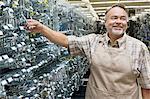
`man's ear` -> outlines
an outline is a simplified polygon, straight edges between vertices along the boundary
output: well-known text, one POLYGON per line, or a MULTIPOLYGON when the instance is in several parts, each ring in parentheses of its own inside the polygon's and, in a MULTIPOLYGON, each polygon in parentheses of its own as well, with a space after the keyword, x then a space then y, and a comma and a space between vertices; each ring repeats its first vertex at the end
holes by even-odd
POLYGON ((127 15, 127 24, 129 21, 129 17, 127 15))
POLYGON ((104 22, 105 24, 107 20, 105 16, 104 22))
POLYGON ((106 23, 106 18, 104 18, 104 23, 106 23))
POLYGON ((106 24, 107 17, 105 14, 104 21, 106 24))

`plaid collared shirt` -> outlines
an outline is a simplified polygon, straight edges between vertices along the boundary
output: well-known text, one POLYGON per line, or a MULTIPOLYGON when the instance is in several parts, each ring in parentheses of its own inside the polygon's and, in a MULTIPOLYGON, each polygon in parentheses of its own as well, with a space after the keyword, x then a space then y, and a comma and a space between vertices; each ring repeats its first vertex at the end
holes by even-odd
MULTIPOLYGON (((125 33, 123 37, 117 40, 118 44, 119 44, 119 48, 126 48, 123 50, 126 50, 131 57, 132 59, 132 69, 134 74, 138 76, 136 77, 139 78, 139 82, 142 88, 145 88, 150 89, 150 54, 148 50, 148 49, 145 44, 138 40, 129 36, 125 33)), ((101 43, 105 46, 103 47, 111 47, 108 42, 109 42, 110 39, 109 38, 107 35, 107 34, 102 35, 98 34, 91 34, 84 36, 80 37, 72 36, 68 36, 68 40, 69 44, 68 47, 71 55, 85 55, 89 61, 90 63, 92 52, 94 52, 95 47, 99 44, 97 43, 101 43)))

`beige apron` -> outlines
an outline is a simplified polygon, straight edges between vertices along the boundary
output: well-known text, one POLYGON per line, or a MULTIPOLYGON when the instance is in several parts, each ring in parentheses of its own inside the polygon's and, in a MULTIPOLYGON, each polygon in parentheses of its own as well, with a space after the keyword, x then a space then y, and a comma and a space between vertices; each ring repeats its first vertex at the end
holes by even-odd
POLYGON ((84 99, 139 99, 138 88, 136 81, 136 79, 137 77, 133 74, 131 66, 131 62, 130 57, 127 53, 128 53, 125 49, 125 47, 123 48, 101 47, 104 46, 103 44, 99 43, 99 44, 92 53, 92 57, 91 64, 92 64, 90 69, 91 73, 89 79, 86 91, 86 98, 84 99))

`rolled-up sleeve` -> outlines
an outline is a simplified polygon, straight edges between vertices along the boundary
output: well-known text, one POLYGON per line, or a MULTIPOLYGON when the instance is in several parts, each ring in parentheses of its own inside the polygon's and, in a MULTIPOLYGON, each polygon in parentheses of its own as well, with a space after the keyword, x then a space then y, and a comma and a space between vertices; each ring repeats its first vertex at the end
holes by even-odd
POLYGON ((94 38, 96 35, 94 34, 90 34, 85 36, 80 37, 72 36, 68 36, 68 49, 71 55, 75 56, 76 55, 85 55, 89 56, 91 48, 91 43, 93 42, 94 38))
POLYGON ((140 56, 141 60, 141 72, 139 82, 142 88, 149 89, 150 89, 150 54, 147 47, 145 46, 142 47, 141 58, 140 56))

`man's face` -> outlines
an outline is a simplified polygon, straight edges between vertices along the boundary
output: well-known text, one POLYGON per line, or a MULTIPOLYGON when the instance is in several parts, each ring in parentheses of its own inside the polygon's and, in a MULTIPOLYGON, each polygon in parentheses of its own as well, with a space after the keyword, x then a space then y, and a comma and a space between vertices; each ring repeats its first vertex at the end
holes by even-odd
POLYGON ((110 10, 106 15, 106 19, 105 26, 107 30, 108 33, 111 33, 117 36, 117 35, 121 35, 126 31, 127 27, 128 16, 126 12, 127 11, 123 11, 125 10, 119 7, 115 7, 111 9, 110 10))

